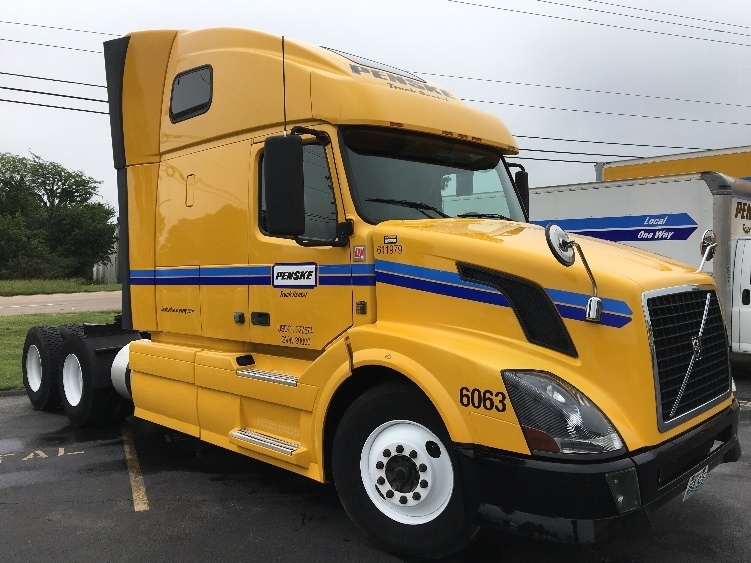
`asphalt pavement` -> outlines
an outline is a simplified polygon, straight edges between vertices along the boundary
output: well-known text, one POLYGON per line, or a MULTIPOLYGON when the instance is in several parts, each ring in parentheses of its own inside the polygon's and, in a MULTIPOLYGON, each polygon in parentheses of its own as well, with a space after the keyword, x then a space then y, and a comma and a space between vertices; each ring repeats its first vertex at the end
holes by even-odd
MULTIPOLYGON (((35 412, 23 394, 0 394, 0 561, 154 562, 257 561, 311 562, 318 561, 412 561, 382 552, 367 541, 348 519, 331 485, 324 485, 132 417, 123 425, 85 429, 71 428, 63 412, 35 412)), ((742 401, 740 439, 745 452, 739 463, 721 465, 709 475, 703 488, 685 503, 676 498, 651 515, 651 528, 626 534, 608 543, 586 546, 563 545, 507 535, 491 529, 482 531, 477 541, 466 551, 449 561, 554 562, 558 563, 745 562, 751 560, 751 480, 748 461, 751 450, 751 381, 739 381, 739 396, 742 401)))
POLYGON ((33 295, 27 296, 0 297, 0 316, 40 313, 116 310, 122 308, 121 291, 86 292, 63 294, 33 295))

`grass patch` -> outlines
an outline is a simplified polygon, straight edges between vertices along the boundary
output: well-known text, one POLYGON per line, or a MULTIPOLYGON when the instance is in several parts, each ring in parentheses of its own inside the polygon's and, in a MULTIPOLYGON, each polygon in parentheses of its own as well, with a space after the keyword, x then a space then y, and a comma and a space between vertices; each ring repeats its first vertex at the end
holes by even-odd
POLYGON ((97 284, 78 278, 73 279, 53 280, 0 280, 0 296, 5 297, 19 295, 29 295, 62 293, 91 292, 121 290, 121 284, 97 284))
POLYGON ((59 313, 0 316, 0 390, 17 389, 23 389, 21 362, 24 340, 28 331, 32 326, 45 325, 57 326, 62 324, 83 322, 98 323, 110 323, 119 311, 102 311, 95 312, 59 313))

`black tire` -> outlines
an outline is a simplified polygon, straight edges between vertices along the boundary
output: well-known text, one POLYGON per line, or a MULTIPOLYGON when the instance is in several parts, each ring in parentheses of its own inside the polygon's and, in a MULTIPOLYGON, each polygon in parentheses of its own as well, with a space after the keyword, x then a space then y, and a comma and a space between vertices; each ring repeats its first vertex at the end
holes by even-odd
POLYGON ((75 334, 69 334, 62 346, 58 363, 58 377, 61 403, 72 424, 78 427, 92 426, 106 419, 110 413, 113 405, 114 388, 94 388, 92 368, 90 364, 86 347, 82 339, 75 334))
POLYGON ((374 543, 387 551, 427 558, 442 558, 457 552, 467 546, 477 534, 478 527, 469 520, 465 510, 462 486, 450 438, 440 417, 428 399, 416 388, 402 383, 386 383, 370 389, 350 405, 337 428, 332 451, 332 466, 334 483, 344 508, 357 527, 374 543), (367 469, 372 465, 388 477, 388 481, 373 480, 377 471, 361 469, 361 461, 367 469), (394 453, 389 449, 380 450, 379 443, 397 444, 394 453), (412 509, 426 512, 421 515, 403 513, 412 509), (430 433, 437 439, 419 444, 430 433), (431 503, 440 501, 441 508, 431 510, 431 503), (363 480, 373 484, 369 495, 363 480), (377 457, 388 453, 387 457, 372 463, 377 457), (399 508, 398 501, 410 506, 399 508), (410 520, 401 523, 396 518, 410 520), (433 483, 425 481, 426 475, 433 483))
POLYGON ((28 331, 23 347, 22 364, 23 382, 28 398, 35 409, 47 411, 53 410, 59 406, 61 402, 58 383, 57 368, 62 342, 61 336, 56 328, 49 326, 35 326, 28 331))
POLYGON ((80 338, 84 338, 84 328, 83 324, 79 323, 67 323, 62 325, 58 326, 58 329, 64 341, 66 339, 71 335, 74 335, 80 338))

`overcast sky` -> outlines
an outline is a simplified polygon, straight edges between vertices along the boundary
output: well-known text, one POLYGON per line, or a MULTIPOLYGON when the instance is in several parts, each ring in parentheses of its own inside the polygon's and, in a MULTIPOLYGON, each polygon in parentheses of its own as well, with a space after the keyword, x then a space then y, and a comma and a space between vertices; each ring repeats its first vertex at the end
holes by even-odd
MULTIPOLYGON (((461 2, 446 0, 283 0, 267 1, 119 0, 99 1, 73 0, 2 2, 0 29, 0 73, 11 73, 105 85, 102 54, 13 42, 20 41, 99 51, 107 35, 50 29, 36 26, 53 26, 120 35, 132 31, 157 28, 186 29, 227 26, 252 28, 344 51, 424 75, 481 108, 500 116, 516 136, 533 186, 595 181, 594 165, 538 160, 611 161, 621 156, 646 156, 686 152, 681 149, 627 146, 633 144, 712 149, 751 145, 751 0, 469 0, 461 2), (602 144, 535 139, 531 136, 624 144, 602 144), (555 151, 609 155, 563 154, 537 151, 555 151), (634 114, 648 118, 606 114, 634 114)), ((117 203, 108 116, 4 102, 0 102, 0 151, 29 157, 29 151, 103 181, 101 196, 115 207, 117 203)), ((7 90, 11 87, 106 100, 105 89, 0 75, 0 99, 107 111, 106 104, 7 90)))

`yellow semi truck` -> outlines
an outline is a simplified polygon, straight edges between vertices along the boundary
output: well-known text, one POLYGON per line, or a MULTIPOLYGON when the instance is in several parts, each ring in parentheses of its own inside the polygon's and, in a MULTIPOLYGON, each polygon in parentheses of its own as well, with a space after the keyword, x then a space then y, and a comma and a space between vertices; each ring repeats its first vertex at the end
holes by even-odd
POLYGON ((453 92, 402 71, 343 53, 249 30, 214 29, 198 31, 145 31, 104 43, 114 160, 120 196, 120 257, 124 270, 122 317, 113 325, 33 328, 23 352, 24 382, 34 407, 50 410, 60 400, 74 424, 85 425, 133 412, 139 417, 322 482, 333 480, 347 514, 370 539, 388 551, 438 558, 463 548, 482 524, 559 541, 591 542, 633 522, 677 495, 692 496, 715 465, 739 459, 738 416, 721 308, 712 278, 689 267, 634 249, 583 237, 573 240, 556 225, 529 225, 527 173, 506 160, 519 152, 514 138, 499 119, 463 104, 453 92))

